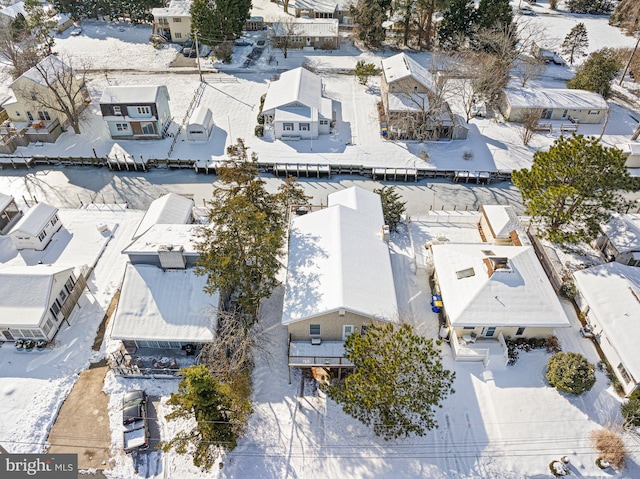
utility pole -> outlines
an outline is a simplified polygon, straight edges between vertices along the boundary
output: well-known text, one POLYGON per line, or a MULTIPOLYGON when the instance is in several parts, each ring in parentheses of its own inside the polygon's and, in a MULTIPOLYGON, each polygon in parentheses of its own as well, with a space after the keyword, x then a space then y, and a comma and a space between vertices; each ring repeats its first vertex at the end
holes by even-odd
POLYGON ((637 32, 638 39, 634 48, 626 65, 619 83, 619 86, 621 86, 629 68, 640 43, 640 32, 637 32))
POLYGON ((194 31, 194 44, 196 51, 196 61, 199 74, 200 83, 201 82, 203 82, 203 78, 201 69, 199 53, 198 35, 198 31, 194 31))

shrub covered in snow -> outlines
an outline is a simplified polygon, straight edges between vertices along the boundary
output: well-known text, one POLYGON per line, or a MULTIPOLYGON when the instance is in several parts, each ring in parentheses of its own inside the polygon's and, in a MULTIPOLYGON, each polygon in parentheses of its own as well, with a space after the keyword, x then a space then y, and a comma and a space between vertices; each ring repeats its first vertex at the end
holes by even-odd
POLYGON ((591 389, 596 382, 594 365, 589 363, 583 356, 577 353, 569 352, 566 353, 560 352, 550 358, 547 365, 547 372, 546 377, 552 386, 563 392, 579 395, 591 389))

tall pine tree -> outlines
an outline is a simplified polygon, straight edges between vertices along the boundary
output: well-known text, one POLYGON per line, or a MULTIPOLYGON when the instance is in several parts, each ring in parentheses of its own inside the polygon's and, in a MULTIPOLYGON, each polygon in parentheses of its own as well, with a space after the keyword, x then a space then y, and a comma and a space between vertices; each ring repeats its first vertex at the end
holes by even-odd
POLYGON ((245 21, 250 12, 251 6, 251 0, 194 0, 190 11, 192 20, 191 27, 192 33, 196 32, 202 43, 215 46, 227 41, 234 39, 242 33, 245 21))
POLYGON ((452 0, 450 6, 444 11, 442 21, 438 30, 438 37, 440 48, 451 50, 456 50, 464 46, 471 35, 473 31, 476 18, 476 14, 475 5, 473 0, 452 0))
POLYGON ((509 0, 480 0, 477 12, 476 23, 478 29, 494 29, 503 30, 513 22, 513 15, 509 0))
POLYGON ((569 62, 572 66, 576 57, 584 55, 589 43, 586 27, 584 23, 580 22, 574 26, 565 38, 560 51, 565 55, 569 57, 569 62))
POLYGON ((542 236, 559 243, 574 242, 594 239, 599 232, 600 224, 607 219, 611 211, 624 211, 628 204, 620 192, 631 188, 629 173, 625 167, 625 159, 620 150, 602 146, 597 138, 587 138, 579 135, 566 138, 561 136, 547 152, 539 151, 534 154, 532 168, 513 171, 512 181, 520 191, 526 208, 526 212, 539 222, 542 236))
POLYGON ((385 30, 382 25, 388 18, 388 11, 391 4, 390 0, 357 0, 356 4, 350 6, 350 12, 356 26, 356 35, 358 39, 368 46, 376 48, 380 46, 384 40, 386 35, 385 30))

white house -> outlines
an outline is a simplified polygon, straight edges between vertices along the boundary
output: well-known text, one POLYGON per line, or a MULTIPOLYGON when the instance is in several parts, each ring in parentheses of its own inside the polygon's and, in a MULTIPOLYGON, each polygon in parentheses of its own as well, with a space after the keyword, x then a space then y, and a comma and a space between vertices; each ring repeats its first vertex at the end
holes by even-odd
POLYGON ((186 128, 187 134, 187 139, 191 141, 204 141, 208 140, 214 124, 211 110, 207 107, 200 106, 200 107, 195 108, 190 118, 186 128))
POLYGON ((481 338, 497 338, 500 333, 505 337, 549 337, 555 328, 569 327, 570 323, 561 304, 531 246, 508 246, 486 243, 464 244, 451 243, 431 246, 434 268, 434 280, 440 292, 447 324, 451 333, 461 338, 472 333, 481 338))
POLYGON ((193 200, 174 193, 168 193, 153 201, 150 205, 134 234, 133 239, 138 238, 152 226, 156 224, 187 224, 193 221, 192 211, 194 204, 193 200))
POLYGON ((640 354, 638 354, 638 339, 640 335, 640 268, 620 264, 613 262, 577 271, 573 273, 580 297, 581 309, 585 313, 599 345, 624 389, 627 396, 637 389, 640 382, 640 354))
POLYGON ((621 150, 626 159, 625 163, 625 167, 630 168, 640 168, 640 142, 630 142, 622 144, 616 145, 617 148, 621 150))
POLYGON ((198 231, 203 225, 195 224, 154 224, 146 231, 130 243, 121 253, 128 255, 131 264, 151 264, 166 269, 184 268, 195 265, 200 256, 196 246, 199 241, 198 231))
POLYGON ((287 48, 292 49, 299 48, 312 49, 321 49, 330 50, 339 49, 340 44, 339 27, 339 23, 338 19, 317 19, 299 18, 297 19, 288 19, 284 22, 273 22, 271 32, 271 43, 275 48, 279 48, 286 42, 287 48))
POLYGON ((622 264, 633 266, 640 266, 640 215, 636 214, 623 214, 613 213, 608 222, 601 225, 602 234, 596 241, 596 245, 600 249, 607 260, 614 260, 622 264))
POLYGON ((350 334, 362 334, 370 324, 398 323, 398 309, 388 246, 385 240, 383 214, 379 195, 357 187, 353 187, 329 195, 327 208, 294 217, 291 221, 282 324, 287 326, 290 338, 289 365, 293 367, 310 367, 320 365, 332 367, 346 367, 343 356, 343 343, 350 334))
POLYGON ((10 266, 0 269, 0 288, 3 292, 0 296, 0 341, 14 341, 20 338, 49 340, 53 338, 64 320, 69 318, 77 303, 78 299, 84 288, 84 281, 77 281, 72 268, 48 265, 34 265, 30 266, 10 266))
POLYGON ((53 236, 62 226, 58 216, 58 209, 45 203, 39 203, 30 208, 12 229, 9 234, 17 250, 28 249, 32 249, 40 251, 45 249, 53 236))
POLYGON ((502 113, 507 120, 517 122, 522 120, 526 114, 532 110, 541 110, 541 119, 574 121, 578 123, 599 124, 608 110, 608 106, 605 99, 597 93, 576 89, 533 88, 509 87, 504 89, 500 102, 500 106, 502 113))
POLYGON ((13 197, 13 196, 0 193, 0 234, 6 234, 11 228, 20 218, 22 214, 21 210, 17 206, 13 197))
POLYGON ((504 245, 512 245, 516 246, 529 245, 530 242, 513 207, 502 205, 482 205, 480 209, 481 214, 480 221, 480 228, 487 242, 504 245))
POLYGON ((272 125, 277 139, 315 139, 320 134, 328 134, 334 117, 331 99, 323 97, 321 77, 301 67, 280 74, 280 78, 269 85, 262 111, 266 123, 272 125))
POLYGON ((151 12, 153 16, 153 33, 164 36, 167 40, 178 43, 184 43, 190 38, 191 24, 191 16, 190 11, 192 0, 171 0, 167 7, 153 8, 151 12))

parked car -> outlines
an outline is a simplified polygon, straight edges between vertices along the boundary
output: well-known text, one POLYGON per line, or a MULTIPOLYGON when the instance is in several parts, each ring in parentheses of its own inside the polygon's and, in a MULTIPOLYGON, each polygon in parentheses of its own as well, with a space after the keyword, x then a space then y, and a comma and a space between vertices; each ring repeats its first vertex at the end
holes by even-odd
POLYGON ((195 58, 196 56, 196 52, 194 48, 190 47, 185 47, 184 49, 183 47, 182 53, 184 57, 195 58))
POLYGON ((123 398, 123 437, 124 451, 128 453, 140 449, 147 449, 149 445, 149 435, 147 413, 147 394, 142 390, 134 390, 126 393, 123 398))
POLYGON ((77 36, 81 34, 82 32, 82 27, 78 26, 74 26, 70 31, 70 35, 73 36, 77 36))

